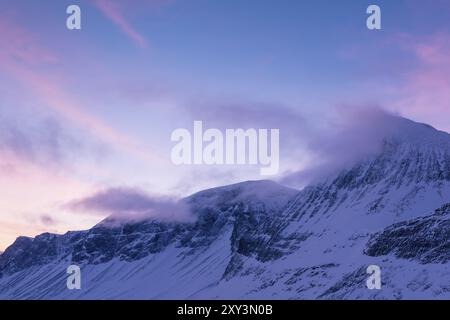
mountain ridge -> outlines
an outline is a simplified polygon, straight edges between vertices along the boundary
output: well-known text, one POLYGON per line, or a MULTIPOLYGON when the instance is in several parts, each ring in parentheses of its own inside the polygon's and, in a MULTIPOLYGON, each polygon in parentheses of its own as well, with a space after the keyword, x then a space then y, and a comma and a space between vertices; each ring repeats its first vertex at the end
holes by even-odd
POLYGON ((447 214, 450 201, 450 135, 423 124, 396 117, 393 131, 385 131, 394 138, 384 140, 380 152, 327 179, 298 191, 266 180, 246 182, 200 191, 184 199, 193 209, 198 219, 194 222, 140 221, 109 227, 101 223, 89 230, 58 235, 44 234, 32 239, 21 238, 0 257, 0 298, 75 299, 119 298, 134 299, 197 298, 352 299, 450 298, 450 289, 445 284, 450 278, 450 268, 446 251, 448 244, 447 232, 450 218, 447 214), (71 262, 81 266, 85 288, 76 292, 65 289, 65 269, 71 262), (365 286, 367 265, 380 265, 383 277, 383 290, 368 290, 365 286))

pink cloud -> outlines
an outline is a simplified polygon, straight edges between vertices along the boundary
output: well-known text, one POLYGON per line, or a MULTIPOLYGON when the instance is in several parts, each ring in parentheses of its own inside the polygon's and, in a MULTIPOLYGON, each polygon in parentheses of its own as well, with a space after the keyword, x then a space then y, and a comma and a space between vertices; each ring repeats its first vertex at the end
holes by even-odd
POLYGON ((67 94, 47 76, 15 65, 14 74, 25 83, 40 100, 48 107, 53 109, 65 118, 79 127, 84 128, 89 132, 114 149, 122 151, 144 161, 153 161, 151 162, 162 161, 155 155, 146 150, 142 143, 127 135, 115 129, 94 115, 85 111, 85 108, 77 103, 75 99, 67 94))
POLYGON ((13 76, 26 86, 34 96, 38 98, 47 108, 51 108, 64 118, 79 127, 85 129, 91 134, 114 149, 122 151, 144 161, 162 162, 160 158, 144 148, 143 144, 131 137, 115 129, 90 112, 83 106, 78 103, 74 97, 68 95, 61 85, 64 77, 58 74, 41 71, 40 67, 44 67, 48 64, 55 64, 59 62, 59 58, 50 51, 41 46, 34 35, 6 19, 0 19, 0 37, 7 40, 0 42, 0 65, 13 76))
POLYGON ((450 34, 440 33, 427 38, 418 40, 408 37, 402 37, 402 41, 401 46, 413 53, 416 62, 416 66, 407 72, 403 85, 399 87, 394 94, 397 97, 394 102, 393 106, 403 114, 423 122, 430 123, 441 129, 450 131, 450 34))
POLYGON ((141 47, 147 47, 147 41, 139 32, 135 30, 127 20, 123 14, 123 9, 117 2, 109 0, 95 0, 94 3, 99 10, 116 25, 121 29, 121 31, 129 37, 136 43, 141 47))
POLYGON ((0 19, 0 38, 2 39, 0 42, 0 63, 21 62, 33 66, 44 63, 54 63, 58 61, 58 58, 53 54, 38 44, 36 38, 33 38, 31 34, 27 33, 24 29, 18 27, 6 17, 2 15, 0 19))

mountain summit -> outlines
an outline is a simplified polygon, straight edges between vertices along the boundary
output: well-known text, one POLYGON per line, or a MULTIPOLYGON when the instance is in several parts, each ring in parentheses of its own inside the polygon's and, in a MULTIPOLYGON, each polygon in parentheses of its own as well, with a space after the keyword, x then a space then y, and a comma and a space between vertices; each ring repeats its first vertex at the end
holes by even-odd
POLYGON ((338 173, 300 191, 288 188, 271 181, 252 181, 201 191, 183 200, 194 212, 196 219, 191 222, 174 222, 149 219, 142 221, 123 221, 118 224, 101 223, 88 231, 70 232, 63 235, 42 234, 33 239, 21 237, 0 256, 0 298, 43 299, 186 298, 269 298, 312 299, 360 298, 375 299, 425 298, 450 299, 450 290, 446 284, 450 281, 449 255, 450 195, 450 136, 429 126, 394 116, 378 132, 382 138, 380 149, 338 173), (72 264, 79 265, 82 271, 82 290, 66 289, 66 267, 72 264), (370 264, 379 266, 382 272, 382 290, 370 290, 366 288, 367 268, 370 264))

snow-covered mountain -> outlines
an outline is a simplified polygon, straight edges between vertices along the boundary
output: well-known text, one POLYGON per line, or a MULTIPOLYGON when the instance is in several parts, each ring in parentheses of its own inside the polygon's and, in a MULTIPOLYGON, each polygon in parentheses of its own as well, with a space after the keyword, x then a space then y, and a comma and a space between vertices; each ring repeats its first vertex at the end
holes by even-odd
POLYGON ((353 299, 450 298, 450 135, 423 124, 397 117, 395 129, 386 133, 379 152, 364 159, 321 182, 298 191, 267 181, 253 181, 202 191, 184 199, 196 215, 196 222, 120 221, 107 219, 90 230, 68 233, 64 235, 43 234, 33 239, 20 236, 0 257, 0 299, 43 299, 186 298, 353 299), (66 285, 66 267, 72 264, 79 265, 82 271, 82 290, 67 290, 66 285), (368 265, 381 266, 382 290, 369 290, 366 286, 368 265))

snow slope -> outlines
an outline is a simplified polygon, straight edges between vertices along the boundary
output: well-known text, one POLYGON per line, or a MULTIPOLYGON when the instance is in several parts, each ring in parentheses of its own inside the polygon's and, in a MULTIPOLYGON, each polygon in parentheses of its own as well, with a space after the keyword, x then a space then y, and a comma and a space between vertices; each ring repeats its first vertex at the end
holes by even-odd
POLYGON ((341 299, 402 299, 407 298, 450 299, 450 241, 450 136, 431 127, 397 117, 394 130, 386 133, 379 152, 319 183, 298 191, 267 181, 252 181, 203 191, 184 199, 196 215, 196 221, 189 223, 173 223, 154 220, 127 222, 108 219, 90 230, 57 235, 43 234, 33 239, 21 237, 0 256, 0 299, 147 299, 182 298, 341 299), (66 288, 66 267, 71 264, 80 265, 82 272, 82 289, 71 291, 66 288), (382 290, 368 290, 366 267, 373 264, 380 265, 382 272, 382 290))

